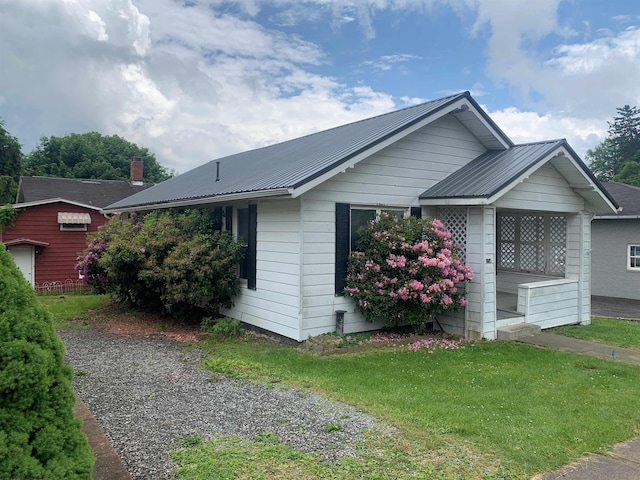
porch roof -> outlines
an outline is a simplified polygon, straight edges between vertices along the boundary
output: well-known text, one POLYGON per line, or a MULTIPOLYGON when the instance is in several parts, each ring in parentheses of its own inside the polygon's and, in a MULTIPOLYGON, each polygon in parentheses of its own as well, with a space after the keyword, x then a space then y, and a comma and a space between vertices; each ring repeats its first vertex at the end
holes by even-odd
POLYGON ((618 207, 616 202, 584 164, 564 139, 517 145, 503 151, 489 150, 433 186, 420 195, 421 204, 433 204, 440 203, 444 200, 449 203, 470 204, 489 204, 496 200, 527 178, 548 161, 576 192, 592 205, 593 211, 615 211, 618 207))

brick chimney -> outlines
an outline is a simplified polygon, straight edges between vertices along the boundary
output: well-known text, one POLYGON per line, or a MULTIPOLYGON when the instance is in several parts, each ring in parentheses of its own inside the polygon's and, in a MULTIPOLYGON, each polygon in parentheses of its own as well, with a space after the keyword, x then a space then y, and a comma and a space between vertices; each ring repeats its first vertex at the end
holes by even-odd
POLYGON ((132 185, 143 185, 143 177, 144 165, 142 157, 135 157, 135 156, 131 158, 130 173, 130 177, 132 185))

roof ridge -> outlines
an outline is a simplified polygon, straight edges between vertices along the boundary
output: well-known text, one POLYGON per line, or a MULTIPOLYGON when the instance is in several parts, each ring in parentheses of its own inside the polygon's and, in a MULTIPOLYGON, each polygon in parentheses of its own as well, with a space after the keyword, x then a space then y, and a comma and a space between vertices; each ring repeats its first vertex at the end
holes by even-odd
POLYGON ((263 149, 267 149, 276 146, 280 146, 288 143, 317 135, 322 134, 353 125, 381 118, 388 115, 397 114, 412 109, 422 107, 428 104, 438 102, 448 101, 454 98, 470 95, 470 91, 463 91, 455 94, 435 99, 398 109, 395 109, 384 113, 343 124, 335 126, 314 132, 309 133, 304 135, 248 150, 246 150, 204 162, 209 163, 215 161, 221 161, 228 159, 237 155, 241 155, 250 152, 254 152, 263 149))
POLYGON ((557 138, 559 139, 545 140, 537 141, 518 144, 513 145, 512 149, 513 148, 518 147, 530 146, 532 145, 549 144, 562 142, 566 142, 566 138, 557 138))

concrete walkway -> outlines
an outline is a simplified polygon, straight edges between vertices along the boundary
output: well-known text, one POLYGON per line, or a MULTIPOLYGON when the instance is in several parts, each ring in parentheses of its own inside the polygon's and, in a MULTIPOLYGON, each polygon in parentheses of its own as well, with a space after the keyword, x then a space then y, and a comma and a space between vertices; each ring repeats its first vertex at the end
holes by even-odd
POLYGON ((94 454, 95 462, 92 474, 92 480, 131 480, 131 476, 125 468, 119 456, 113 448, 110 442, 85 404, 77 395, 74 408, 74 412, 77 417, 81 419, 83 424, 82 428, 88 439, 89 444, 94 454))

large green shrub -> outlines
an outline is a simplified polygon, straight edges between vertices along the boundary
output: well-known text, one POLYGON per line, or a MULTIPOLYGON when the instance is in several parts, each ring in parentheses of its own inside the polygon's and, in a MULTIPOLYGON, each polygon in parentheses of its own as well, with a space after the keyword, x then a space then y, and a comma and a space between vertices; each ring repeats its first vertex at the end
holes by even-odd
POLYGON ((227 232, 219 231, 220 219, 211 210, 190 210, 183 212, 160 211, 148 214, 143 217, 133 214, 127 219, 112 219, 90 238, 88 247, 80 258, 77 268, 97 293, 110 293, 139 307, 163 310, 177 316, 189 316, 202 309, 210 313, 217 313, 220 307, 232 307, 233 297, 239 293, 239 281, 236 267, 242 256, 241 245, 227 232))
POLYGON ((369 322, 384 321, 387 326, 395 326, 399 324, 409 324, 422 327, 437 314, 456 310, 465 305, 463 283, 474 278, 471 269, 460 260, 459 250, 452 240, 451 235, 439 220, 419 219, 412 216, 401 219, 384 213, 359 230, 359 241, 349 259, 346 294, 354 298, 356 308, 369 322))
POLYGON ((33 290, 19 271, 4 245, 0 243, 0 479, 91 479, 93 456, 81 428, 81 421, 73 416, 75 397, 71 384, 72 370, 64 364, 64 347, 54 330, 50 314, 38 300, 33 290))

